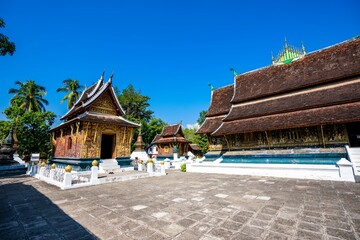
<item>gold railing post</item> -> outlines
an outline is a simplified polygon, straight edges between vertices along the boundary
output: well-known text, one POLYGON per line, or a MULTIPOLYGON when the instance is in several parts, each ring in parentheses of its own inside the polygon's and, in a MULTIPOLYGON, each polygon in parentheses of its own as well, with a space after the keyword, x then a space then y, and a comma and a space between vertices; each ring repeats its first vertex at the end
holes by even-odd
POLYGON ((270 142, 268 135, 266 130, 265 133, 267 141, 267 144, 270 151, 270 145, 271 147, 270 142))
POLYGON ((320 125, 322 138, 323 147, 325 148, 326 147, 325 142, 323 129, 323 125, 320 125))
POLYGON ((228 150, 228 151, 232 150, 230 148, 230 145, 226 137, 226 135, 224 135, 225 140, 227 144, 228 150))

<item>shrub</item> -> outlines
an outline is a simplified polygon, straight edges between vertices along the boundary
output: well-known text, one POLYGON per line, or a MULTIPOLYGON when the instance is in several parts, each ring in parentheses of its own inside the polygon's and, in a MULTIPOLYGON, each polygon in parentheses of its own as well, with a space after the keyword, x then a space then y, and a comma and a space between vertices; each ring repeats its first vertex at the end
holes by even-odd
POLYGON ((182 172, 186 172, 186 164, 182 164, 180 167, 180 168, 182 172))

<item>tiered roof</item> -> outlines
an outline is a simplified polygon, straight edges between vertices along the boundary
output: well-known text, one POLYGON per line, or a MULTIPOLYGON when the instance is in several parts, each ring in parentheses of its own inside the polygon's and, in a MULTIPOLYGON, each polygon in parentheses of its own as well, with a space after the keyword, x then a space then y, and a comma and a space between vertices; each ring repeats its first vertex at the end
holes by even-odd
POLYGON ((212 100, 206 120, 197 133, 205 133, 217 136, 240 133, 293 128, 335 123, 343 123, 355 121, 360 121, 360 115, 355 113, 360 111, 360 39, 357 38, 311 53, 288 64, 275 65, 238 75, 234 78, 234 88, 231 100, 227 94, 223 94, 225 90, 214 91, 212 100), (212 113, 223 113, 224 106, 230 106, 230 110, 221 119, 219 114, 212 115, 212 113), (218 95, 215 99, 214 94, 218 95), (221 97, 221 105, 219 102, 221 97))
POLYGON ((125 119, 124 117, 125 113, 120 104, 112 87, 112 74, 108 81, 104 84, 104 72, 99 80, 91 86, 83 91, 81 95, 77 101, 69 111, 59 119, 66 121, 53 129, 54 130, 60 128, 66 125, 79 120, 82 121, 86 121, 104 123, 115 124, 123 126, 134 127, 139 127, 140 125, 125 119), (102 97, 107 97, 108 101, 106 102, 107 106, 103 106, 104 110, 109 110, 109 112, 98 112, 93 110, 92 107, 97 104, 102 97))
POLYGON ((172 125, 164 126, 162 131, 161 134, 157 134, 153 140, 151 144, 173 143, 190 143, 190 141, 186 140, 186 139, 182 130, 181 124, 174 124, 176 125, 172 125))
POLYGON ((204 133, 212 132, 214 131, 221 125, 222 121, 226 116, 228 114, 231 107, 231 102, 230 102, 232 98, 234 89, 234 85, 230 85, 225 87, 217 89, 212 91, 211 104, 207 113, 205 121, 197 131, 197 133, 201 134, 204 133))

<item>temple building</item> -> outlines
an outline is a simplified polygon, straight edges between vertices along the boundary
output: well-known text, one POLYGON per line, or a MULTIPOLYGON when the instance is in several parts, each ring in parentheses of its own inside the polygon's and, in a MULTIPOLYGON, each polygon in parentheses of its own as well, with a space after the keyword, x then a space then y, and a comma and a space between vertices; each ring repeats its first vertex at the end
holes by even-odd
POLYGON ((147 152, 151 156, 156 156, 162 158, 167 157, 172 158, 173 156, 174 147, 176 146, 178 151, 178 155, 181 156, 185 155, 189 150, 189 146, 191 142, 186 139, 182 129, 181 124, 172 125, 164 126, 161 133, 156 135, 150 145, 147 152))
POLYGON ((277 57, 272 59, 273 64, 269 66, 248 72, 236 75, 233 84, 212 91, 211 103, 207 113, 206 119, 197 132, 208 136, 210 151, 222 151, 271 149, 318 148, 344 147, 346 145, 353 147, 360 147, 360 38, 356 38, 307 54, 304 47, 300 50, 290 46, 286 43, 284 48, 277 57))
POLYGON ((106 83, 104 83, 104 73, 97 82, 83 92, 81 96, 69 111, 60 119, 65 121, 51 130, 52 135, 53 151, 52 161, 56 163, 67 164, 73 165, 77 169, 83 169, 90 165, 94 159, 98 160, 103 159, 116 159, 120 165, 124 161, 130 162, 131 144, 133 133, 133 129, 141 126, 124 118, 125 113, 120 104, 112 87, 112 75, 106 83))

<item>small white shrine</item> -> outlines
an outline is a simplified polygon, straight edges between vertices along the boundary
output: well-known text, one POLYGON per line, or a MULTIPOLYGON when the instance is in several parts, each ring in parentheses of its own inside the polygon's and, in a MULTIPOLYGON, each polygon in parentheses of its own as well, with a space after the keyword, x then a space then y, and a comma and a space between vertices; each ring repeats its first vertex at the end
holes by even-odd
POLYGON ((130 158, 133 160, 140 160, 145 161, 149 159, 148 155, 144 149, 145 145, 142 138, 141 128, 140 126, 139 136, 138 134, 137 141, 135 143, 135 149, 131 154, 130 158))

